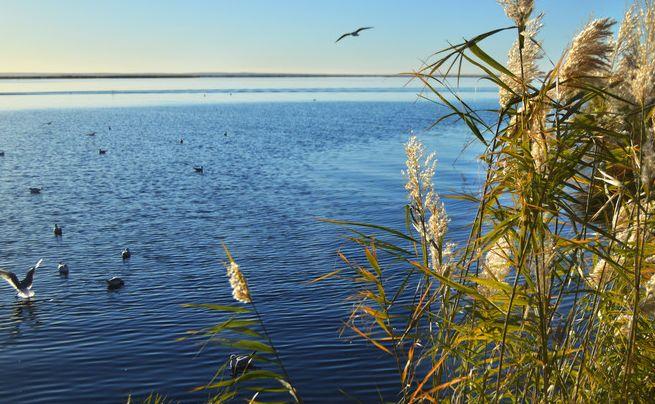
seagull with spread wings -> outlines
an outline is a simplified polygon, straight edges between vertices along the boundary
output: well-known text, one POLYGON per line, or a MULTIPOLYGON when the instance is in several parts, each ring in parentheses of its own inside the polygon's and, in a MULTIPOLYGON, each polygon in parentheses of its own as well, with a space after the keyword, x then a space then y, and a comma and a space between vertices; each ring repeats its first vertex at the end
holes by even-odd
POLYGON ((372 29, 374 27, 361 27, 355 31, 341 35, 335 42, 336 43, 348 36, 352 36, 355 37, 359 36, 359 33, 364 30, 372 29))
POLYGON ((43 259, 40 259, 35 266, 30 268, 27 273, 25 277, 21 282, 14 272, 7 271, 0 269, 0 277, 6 281, 10 285, 18 292, 17 295, 22 298, 29 298, 34 296, 34 292, 31 290, 33 282, 34 276, 35 271, 41 266, 43 259))

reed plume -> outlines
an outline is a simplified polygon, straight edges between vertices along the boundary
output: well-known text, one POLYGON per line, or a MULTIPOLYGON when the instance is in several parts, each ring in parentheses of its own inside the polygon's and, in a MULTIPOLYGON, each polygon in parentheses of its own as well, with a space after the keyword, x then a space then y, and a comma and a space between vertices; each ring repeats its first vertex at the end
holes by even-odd
POLYGON ((573 40, 564 63, 560 68, 559 77, 559 85, 562 91, 560 95, 562 99, 568 99, 576 95, 576 88, 587 83, 601 84, 598 80, 606 79, 609 75, 611 54, 614 48, 611 42, 612 36, 612 27, 615 23, 612 19, 608 18, 592 20, 585 27, 573 40))
POLYGON ((233 298, 238 301, 242 303, 251 303, 252 301, 246 279, 245 278, 239 268, 239 266, 236 262, 232 261, 226 265, 227 273, 232 291, 233 298))
POLYGON ((510 19, 514 21, 517 26, 524 26, 526 22, 529 18, 533 10, 534 6, 534 0, 498 0, 498 2, 503 8, 506 14, 510 19))
POLYGON ((540 15, 527 21, 524 28, 519 34, 522 37, 515 41, 508 54, 507 68, 513 75, 502 73, 500 79, 506 85, 499 88, 499 100, 501 107, 506 107, 514 97, 520 97, 526 93, 529 86, 543 74, 538 64, 542 56, 542 52, 540 43, 536 38, 542 26, 542 16, 540 15))
MULTIPOLYGON (((483 279, 491 279, 501 283, 505 283, 505 279, 510 272, 511 266, 511 252, 510 245, 506 238, 502 236, 487 252, 482 266, 482 270, 479 276, 483 279)), ((480 292, 488 296, 489 296, 498 291, 498 289, 491 288, 481 285, 479 287, 480 292)))

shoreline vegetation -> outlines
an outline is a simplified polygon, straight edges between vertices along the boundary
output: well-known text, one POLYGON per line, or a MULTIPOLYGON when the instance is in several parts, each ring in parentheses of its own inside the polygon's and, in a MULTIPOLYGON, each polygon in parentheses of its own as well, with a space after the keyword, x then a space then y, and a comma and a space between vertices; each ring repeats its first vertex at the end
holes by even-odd
MULTIPOLYGON (((408 74, 334 74, 330 73, 322 74, 298 73, 252 73, 244 72, 242 73, 0 73, 0 80, 44 79, 139 79, 180 78, 339 78, 394 77, 408 77, 408 74)), ((483 76, 476 74, 463 74, 458 77, 470 77, 474 78, 483 76)))
MULTIPOLYGON (((655 396, 655 121, 655 2, 636 0, 619 24, 608 18, 591 19, 545 72, 539 62, 545 58, 540 37, 542 15, 535 12, 533 0, 498 0, 513 25, 487 32, 438 52, 414 75, 428 90, 424 96, 446 109, 434 124, 447 120, 466 125, 472 138, 485 146, 479 157, 487 178, 475 193, 450 196, 471 203, 475 211, 466 240, 451 240, 448 229, 449 216, 434 184, 437 158, 413 135, 405 145, 407 203, 404 208, 405 230, 350 221, 324 220, 344 227, 355 252, 337 253, 343 265, 315 280, 328 283, 338 280, 354 287, 351 313, 344 321, 344 329, 396 363, 398 386, 397 403, 457 402, 651 402, 655 396), (460 98, 447 77, 463 65, 477 66, 499 90, 499 106, 480 110, 460 98), (494 59, 482 49, 485 39, 502 32, 517 33, 505 64, 494 59)), ((226 247, 227 273, 237 306, 204 304, 191 307, 220 312, 221 323, 188 336, 214 342, 247 356, 250 368, 230 377, 223 372, 228 363, 201 389, 216 392, 209 402, 288 400, 301 403, 302 390, 293 385, 253 303, 247 283, 247 273, 238 267, 226 247)))

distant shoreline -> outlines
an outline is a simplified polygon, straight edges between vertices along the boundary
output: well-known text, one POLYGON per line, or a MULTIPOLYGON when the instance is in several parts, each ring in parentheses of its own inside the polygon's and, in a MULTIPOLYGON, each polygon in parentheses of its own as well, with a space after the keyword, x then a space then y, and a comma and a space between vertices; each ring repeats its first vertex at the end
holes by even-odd
MULTIPOLYGON (((378 77, 410 77, 406 74, 308 74, 302 73, 298 74, 290 73, 0 73, 0 80, 33 79, 148 79, 171 78, 355 78, 378 77)), ((461 77, 480 77, 480 75, 472 74, 462 74, 461 77)))

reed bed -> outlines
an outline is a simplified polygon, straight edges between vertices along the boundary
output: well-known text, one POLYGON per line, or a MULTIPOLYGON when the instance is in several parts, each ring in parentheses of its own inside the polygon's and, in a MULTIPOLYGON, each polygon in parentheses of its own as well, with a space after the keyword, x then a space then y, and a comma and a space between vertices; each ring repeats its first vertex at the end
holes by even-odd
MULTIPOLYGON (((447 213, 432 180, 438 173, 434 158, 414 136, 406 143, 406 231, 381 226, 329 220, 352 231, 349 237, 362 252, 352 257, 340 255, 345 268, 325 276, 350 279, 357 288, 354 308, 346 323, 351 331, 396 361, 400 386, 398 403, 447 401, 613 402, 652 402, 655 398, 655 201, 652 194, 655 177, 655 6, 651 0, 634 3, 619 24, 603 18, 590 21, 572 40, 560 59, 553 61, 544 55, 539 34, 542 24, 531 0, 500 0, 512 25, 487 32, 433 54, 431 61, 410 76, 426 85, 425 99, 447 106, 449 112, 436 121, 459 120, 485 148, 480 158, 486 168, 485 180, 477 193, 458 196, 478 206, 466 240, 455 245, 449 237, 447 213), (474 66, 499 88, 499 107, 479 111, 458 97, 455 80, 463 65, 474 66), (498 62, 483 50, 485 40, 509 32, 516 35, 506 63, 498 62)), ((276 379, 293 400, 301 400, 284 372, 262 375, 276 379)), ((261 333, 249 334, 252 322, 218 326, 266 339, 261 333)), ((226 381, 220 386, 238 389, 239 379, 226 381)), ((252 305, 237 295, 244 292, 233 284, 236 299, 252 305)))

